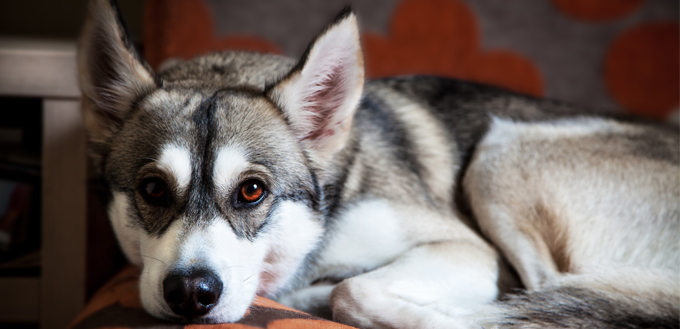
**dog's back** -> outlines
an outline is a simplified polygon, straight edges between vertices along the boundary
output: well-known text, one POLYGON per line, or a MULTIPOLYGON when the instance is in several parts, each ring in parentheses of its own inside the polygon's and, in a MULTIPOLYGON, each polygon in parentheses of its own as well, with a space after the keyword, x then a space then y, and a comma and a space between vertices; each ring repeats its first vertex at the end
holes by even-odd
POLYGON ((677 241, 680 230, 680 139, 677 127, 610 112, 598 112, 551 101, 536 99, 485 86, 430 77, 410 77, 383 81, 389 86, 407 95, 430 110, 435 118, 448 126, 459 159, 457 177, 461 177, 457 207, 459 211, 471 208, 471 215, 484 234, 503 252, 518 273, 528 293, 510 298, 504 303, 499 303, 507 323, 540 327, 677 327, 679 316, 677 304, 680 294, 677 284, 677 274, 680 269, 680 246, 677 241))

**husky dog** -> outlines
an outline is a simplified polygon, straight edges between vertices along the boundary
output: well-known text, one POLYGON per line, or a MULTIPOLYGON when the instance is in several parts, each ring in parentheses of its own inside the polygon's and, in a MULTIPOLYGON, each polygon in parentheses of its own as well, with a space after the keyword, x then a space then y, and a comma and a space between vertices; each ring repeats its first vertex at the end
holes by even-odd
POLYGON ((346 9, 313 41, 299 61, 280 56, 240 52, 207 55, 154 72, 136 52, 111 1, 94 0, 79 48, 79 73, 83 99, 83 115, 90 138, 93 161, 112 192, 107 212, 126 256, 141 269, 140 290, 143 307, 154 316, 172 321, 199 323, 233 322, 241 319, 257 293, 308 312, 330 311, 334 320, 364 328, 545 327, 678 327, 680 248, 680 143, 677 129, 601 114, 476 84, 435 77, 414 76, 365 81, 362 53, 355 14, 346 9), (504 294, 517 285, 515 277, 526 290, 504 294))

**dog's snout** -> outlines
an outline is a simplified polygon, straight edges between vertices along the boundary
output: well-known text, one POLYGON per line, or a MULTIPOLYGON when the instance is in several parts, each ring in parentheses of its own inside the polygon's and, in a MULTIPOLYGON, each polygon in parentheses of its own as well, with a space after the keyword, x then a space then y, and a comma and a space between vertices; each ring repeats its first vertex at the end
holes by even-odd
POLYGON ((206 269, 193 270, 188 273, 171 273, 163 280, 163 294, 165 300, 174 313, 192 319, 206 314, 217 304, 223 288, 222 282, 213 272, 206 269))

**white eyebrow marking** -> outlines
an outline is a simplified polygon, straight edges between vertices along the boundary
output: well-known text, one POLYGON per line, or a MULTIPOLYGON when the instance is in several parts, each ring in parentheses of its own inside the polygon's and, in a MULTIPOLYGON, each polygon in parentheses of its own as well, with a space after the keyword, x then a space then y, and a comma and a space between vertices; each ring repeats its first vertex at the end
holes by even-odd
POLYGON ((167 144, 162 149, 158 166, 167 170, 170 171, 177 181, 180 188, 186 188, 190 183, 192 171, 191 160, 191 155, 188 149, 174 144, 167 144))
POLYGON ((214 166, 213 179, 217 187, 225 187, 230 185, 242 171, 244 171, 249 165, 244 152, 240 148, 232 146, 225 146, 218 151, 214 166))

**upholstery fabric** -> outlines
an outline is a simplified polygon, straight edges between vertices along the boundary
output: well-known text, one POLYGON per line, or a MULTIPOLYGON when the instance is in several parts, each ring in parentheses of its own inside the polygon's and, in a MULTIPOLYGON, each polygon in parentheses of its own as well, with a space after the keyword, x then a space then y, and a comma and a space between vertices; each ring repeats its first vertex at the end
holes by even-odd
POLYGON ((139 274, 138 270, 132 266, 128 266, 113 278, 96 293, 83 311, 73 322, 70 327, 71 329, 112 328, 138 328, 215 329, 254 329, 258 328, 277 329, 307 328, 312 329, 349 329, 353 328, 307 314, 287 307, 265 298, 257 297, 244 318, 237 323, 229 324, 203 325, 184 325, 165 322, 154 318, 142 309, 138 288, 139 274))
POLYGON ((295 0, 279 1, 257 0, 148 0, 145 17, 145 52, 151 64, 156 67, 167 58, 189 58, 206 52, 228 49, 245 49, 299 56, 313 37, 348 2, 352 4, 362 24, 364 47, 368 78, 404 74, 434 74, 493 84, 536 96, 542 96, 595 108, 618 109, 657 118, 665 118, 678 109, 680 98, 678 2, 669 0, 532 0, 515 1, 495 0, 323 0, 295 0))

